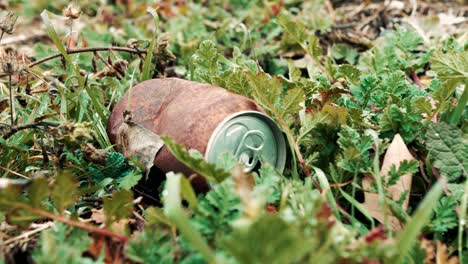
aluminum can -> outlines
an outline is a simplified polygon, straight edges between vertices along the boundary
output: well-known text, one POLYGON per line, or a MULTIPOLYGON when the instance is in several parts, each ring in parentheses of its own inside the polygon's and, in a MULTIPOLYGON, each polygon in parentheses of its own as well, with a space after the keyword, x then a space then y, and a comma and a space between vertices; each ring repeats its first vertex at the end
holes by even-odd
MULTIPOLYGON (((143 126, 159 136, 168 136, 189 149, 195 149, 202 153, 208 162, 217 162, 224 152, 230 153, 244 165, 247 171, 252 171, 258 169, 262 162, 268 162, 281 171, 285 168, 286 156, 286 142, 283 134, 276 124, 256 102, 243 96, 235 94, 216 86, 174 78, 164 78, 145 81, 138 84, 128 91, 114 108, 109 119, 107 129, 109 137, 112 143, 116 142, 118 130, 123 121, 123 112, 128 108, 132 113, 132 121, 143 126)), ((172 155, 164 146, 155 157, 154 164, 162 172, 180 172, 188 176, 194 173, 172 155)), ((203 177, 197 175, 191 178, 191 183, 196 191, 205 191, 209 189, 209 185, 203 177)))

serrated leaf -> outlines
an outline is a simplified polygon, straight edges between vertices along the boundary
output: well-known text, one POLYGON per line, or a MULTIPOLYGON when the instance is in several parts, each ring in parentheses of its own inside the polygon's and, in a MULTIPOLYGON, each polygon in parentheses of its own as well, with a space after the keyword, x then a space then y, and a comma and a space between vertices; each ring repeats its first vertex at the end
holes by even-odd
POLYGON ((141 178, 144 176, 142 174, 136 171, 131 171, 130 173, 122 178, 118 181, 118 187, 122 189, 129 190, 139 183, 138 182, 142 179, 141 178))
POLYGON ((75 202, 78 197, 78 185, 74 175, 66 171, 59 174, 56 178, 51 194, 51 198, 60 214, 62 214, 65 209, 69 206, 75 203, 75 202))
POLYGON ((352 65, 346 64, 342 64, 337 67, 338 72, 336 77, 341 78, 345 78, 350 84, 354 85, 358 85, 361 77, 362 73, 358 68, 352 65))
POLYGON ((223 240, 222 243, 228 254, 234 257, 238 263, 293 263, 297 261, 310 250, 308 242, 294 225, 289 225, 277 215, 266 215, 255 222, 245 230, 236 230, 223 240), (241 243, 238 241, 244 241, 241 243))
POLYGON ((303 49, 307 51, 308 55, 309 55, 315 59, 323 54, 322 49, 320 46, 318 38, 312 34, 308 34, 306 27, 300 22, 293 21, 290 17, 284 14, 277 15, 278 23, 285 31, 291 35, 294 39, 303 49))
POLYGON ((83 256, 83 252, 87 250, 91 241, 91 239, 86 231, 78 229, 59 223, 55 223, 54 227, 42 232, 38 245, 32 253, 32 258, 34 263, 43 264, 57 263, 78 264, 84 264, 103 263, 104 253, 98 259, 94 260, 88 257, 83 256))
POLYGON ((153 207, 153 206, 147 208, 144 213, 144 216, 146 220, 148 225, 163 224, 168 226, 172 226, 172 224, 170 220, 165 216, 162 208, 158 207, 153 207))
POLYGON ((21 194, 22 186, 13 184, 13 180, 9 179, 0 178, 0 209, 3 210, 7 210, 11 207, 13 202, 17 201, 22 199, 21 194))
POLYGON ((223 170, 216 167, 216 165, 207 162, 202 158, 198 158, 192 157, 186 149, 182 145, 178 144, 172 139, 168 137, 161 137, 165 145, 172 154, 180 161, 189 168, 207 179, 212 182, 218 183, 222 181, 230 176, 230 174, 223 170))
POLYGON ((290 60, 288 60, 288 72, 289 80, 293 82, 295 82, 299 81, 302 75, 301 70, 294 66, 294 61, 290 60))
POLYGON ((218 51, 214 42, 210 40, 204 40, 200 45, 198 49, 192 57, 191 61, 192 75, 192 80, 196 80, 203 81, 208 83, 212 83, 212 78, 217 75, 216 73, 218 69, 221 56, 218 51))
POLYGON ((48 183, 46 178, 42 177, 39 178, 37 178, 32 181, 30 189, 29 188, 30 205, 34 207, 41 207, 41 202, 49 196, 49 188, 48 183))
POLYGON ((37 220, 42 218, 42 217, 30 211, 23 209, 19 208, 15 208, 7 213, 6 216, 6 220, 9 224, 14 225, 25 228, 27 227, 33 222, 37 220))
POLYGON ((468 51, 458 52, 452 51, 445 54, 442 51, 434 52, 430 59, 431 65, 431 69, 437 73, 437 78, 446 83, 449 87, 453 87, 461 82, 465 82, 468 77, 468 51))
POLYGON ((450 182, 458 180, 461 176, 468 177, 468 146, 466 137, 462 135, 462 132, 456 127, 443 123, 438 123, 436 124, 431 124, 428 128, 426 136, 426 145, 429 151, 429 156, 433 161, 433 165, 438 168, 442 176, 444 176, 448 178, 450 182))
POLYGON ((273 77, 263 72, 256 74, 249 72, 247 74, 248 83, 249 82, 253 89, 253 96, 257 103, 258 103, 269 112, 273 113, 277 112, 276 108, 280 98, 283 88, 282 80, 277 77, 273 77))
POLYGON ((304 100, 305 95, 304 91, 300 88, 294 88, 287 91, 286 96, 285 96, 281 103, 280 112, 279 110, 280 114, 283 118, 288 115, 296 113, 302 109, 302 106, 300 105, 304 100))
POLYGON ((125 190, 120 190, 113 193, 111 197, 103 197, 103 206, 105 214, 105 218, 106 226, 110 226, 112 223, 122 219, 124 219, 130 216, 132 212, 133 208, 133 195, 131 191, 125 190))
POLYGON ((128 258, 136 263, 159 263, 163 264, 174 263, 174 252, 176 249, 173 244, 173 240, 169 232, 159 228, 146 228, 144 231, 138 234, 130 240, 126 247, 125 253, 128 258))

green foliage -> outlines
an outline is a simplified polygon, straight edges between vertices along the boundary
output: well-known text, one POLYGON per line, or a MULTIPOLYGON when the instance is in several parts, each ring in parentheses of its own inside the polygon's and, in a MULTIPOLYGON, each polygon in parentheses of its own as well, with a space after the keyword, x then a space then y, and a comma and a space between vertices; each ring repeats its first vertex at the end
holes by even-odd
POLYGON ((265 216, 258 220, 245 230, 236 230, 228 237, 223 240, 223 246, 229 255, 233 256, 238 263, 283 263, 299 261, 306 253, 309 249, 310 244, 308 243, 307 239, 303 237, 297 227, 293 225, 289 225, 283 220, 277 216, 265 216), (239 243, 239 241, 244 241, 244 243, 239 243))
POLYGON ((426 136, 426 144, 429 151, 429 157, 433 162, 434 166, 439 169, 441 174, 449 179, 450 182, 455 182, 461 177, 467 178, 468 174, 468 145, 465 138, 460 130, 457 128, 444 123, 440 123, 436 124, 433 124, 429 126, 426 136))
POLYGON ((90 258, 82 256, 82 253, 88 249, 91 240, 88 236, 87 232, 73 228, 69 226, 61 224, 55 224, 51 230, 44 231, 41 235, 38 247, 34 251, 32 255, 34 262, 39 264, 58 263, 82 264, 100 263, 104 263, 104 254, 101 254, 101 257, 95 261, 90 258))
POLYGON ((313 58, 317 58, 322 55, 322 50, 318 42, 318 38, 308 32, 306 28, 302 23, 293 21, 288 15, 284 14, 280 14, 277 19, 278 19, 278 23, 287 33, 291 35, 298 44, 313 58))
POLYGON ((427 223, 430 219, 432 213, 432 209, 436 204, 442 194, 443 189, 440 181, 435 184, 427 194, 424 199, 419 205, 417 209, 413 215, 411 220, 407 224, 398 236, 397 248, 400 254, 399 257, 399 261, 402 261, 410 252, 410 250, 414 245, 421 230, 427 223))
POLYGON ((229 177, 229 174, 222 169, 216 168, 216 166, 205 161, 203 158, 191 156, 189 153, 182 145, 175 143, 175 141, 168 137, 161 137, 165 145, 174 156, 188 167, 203 176, 209 180, 213 182, 220 182, 229 177))
MULTIPOLYGON (((89 177, 93 183, 104 187, 113 183, 117 185, 118 189, 124 189, 129 190, 135 186, 140 181, 143 176, 142 171, 134 167, 127 161, 124 155, 118 152, 110 152, 104 161, 104 165, 95 164, 95 163, 88 164, 87 170, 89 177)), ((87 163, 82 158, 82 154, 75 156, 70 156, 67 158, 76 163, 82 165, 87 163)))
POLYGON ((355 64, 359 55, 357 51, 349 46, 344 44, 337 44, 332 47, 332 57, 337 60, 344 60, 348 63, 351 64, 355 64))
POLYGON ((213 242, 222 235, 228 233, 231 229, 231 225, 233 221, 240 217, 240 201, 238 196, 232 192, 232 181, 226 181, 221 184, 216 186, 205 195, 199 199, 199 205, 192 218, 191 221, 198 230, 206 237, 209 242, 213 242))
POLYGON ((48 182, 46 178, 40 177, 42 178, 36 178, 31 184, 29 195, 30 201, 31 206, 39 208, 43 207, 42 203, 45 199, 49 197, 49 189, 48 182))
POLYGON ((368 172, 371 170, 371 166, 372 162, 370 158, 370 151, 372 148, 373 140, 371 136, 365 135, 360 135, 357 131, 350 127, 344 127, 339 134, 338 144, 342 150, 342 155, 339 160, 337 164, 342 168, 350 172, 368 172))
POLYGON ((103 197, 103 206, 105 214, 106 220, 106 226, 110 226, 112 223, 117 221, 121 219, 126 219, 131 215, 133 207, 133 195, 131 191, 125 190, 120 190, 113 193, 111 198, 109 197, 103 197))
POLYGON ((212 83, 212 78, 217 75, 217 71, 219 70, 219 61, 221 56, 216 48, 216 44, 209 40, 204 40, 200 45, 198 49, 194 54, 192 58, 192 79, 212 83))
POLYGON ((56 177, 56 181, 52 189, 51 194, 51 198, 55 205, 58 211, 62 214, 65 209, 69 206, 73 205, 78 198, 79 194, 77 188, 77 183, 74 177, 74 175, 69 172, 62 172, 56 177))
POLYGON ((137 263, 173 263, 173 258, 175 251, 172 243, 172 239, 166 230, 158 227, 152 226, 153 227, 148 227, 142 232, 137 234, 133 239, 129 241, 125 252, 128 258, 133 261, 137 263))
POLYGON ((375 41, 379 44, 361 55, 360 62, 361 69, 368 70, 378 74, 384 74, 389 71, 391 72, 399 70, 406 72, 404 73, 418 72, 422 71, 429 61, 429 57, 432 51, 422 51, 423 38, 415 31, 407 28, 397 27, 395 31, 391 31, 380 39, 375 41))
POLYGON ((452 51, 444 54, 441 50, 432 54, 430 61, 431 61, 431 69, 437 73, 438 79, 444 83, 448 88, 453 90, 457 84, 462 83, 466 83, 466 79, 468 78, 468 51, 464 51, 460 52, 452 51))
POLYGON ((389 186, 395 184, 399 179, 402 175, 408 174, 412 174, 418 171, 418 169, 419 165, 417 161, 413 160, 409 161, 407 160, 403 160, 399 165, 398 170, 394 164, 391 165, 390 170, 388 174, 388 181, 386 184, 389 186))
MULTIPOLYGON (((327 1, 234 1, 181 1, 175 5, 160 2, 150 6, 142 1, 109 5, 96 1, 87 2, 79 21, 64 20, 48 11, 42 12, 42 19, 54 46, 38 43, 27 47, 34 50, 33 62, 58 52, 61 56, 13 75, 15 94, 15 117, 19 126, 45 121, 58 123, 58 127, 43 126, 20 130, 9 138, 2 138, 9 130, 9 102, 6 78, 0 88, 0 168, 0 220, 24 229, 1 229, 0 235, 6 241, 25 234, 40 237, 32 258, 36 263, 100 263, 115 255, 127 262, 190 263, 399 263, 424 261, 426 252, 416 244, 419 236, 440 240, 461 258, 465 245, 466 184, 467 172, 466 126, 468 93, 467 84, 467 54, 463 36, 451 36, 442 42, 425 30, 425 25, 419 24, 418 9, 408 25, 400 26, 400 19, 392 20, 392 28, 372 28, 376 23, 360 24, 342 19, 343 5, 333 3, 334 13, 327 1), (211 188, 207 193, 194 193, 189 179, 180 174, 166 173, 166 186, 146 194, 137 185, 143 175, 136 165, 114 150, 106 132, 106 122, 112 108, 131 86, 154 76, 180 77, 219 86, 254 100, 278 123, 286 135, 291 152, 284 173, 266 164, 252 174, 230 175, 237 160, 229 155, 221 155, 215 164, 207 163, 200 152, 186 149, 165 137, 166 146, 177 159, 208 180, 211 188), (387 141, 399 133, 417 161, 402 161, 398 169, 393 164, 385 181, 378 181, 379 197, 404 224, 402 231, 379 228, 380 223, 370 215, 366 204, 362 202, 362 178, 369 175, 378 176, 387 141), (412 189, 404 190, 398 201, 382 200, 391 195, 387 189, 408 173, 413 174, 412 189), (68 54, 69 49, 113 46, 126 46, 132 51, 147 51, 139 55, 115 50, 68 54), (91 239, 107 235, 105 249, 95 261, 87 257, 91 239), (55 222, 53 227, 38 234, 20 233, 35 231, 33 223, 44 223, 45 219, 55 222), (89 142, 108 157, 103 159, 81 150, 89 142), (128 62, 117 76, 110 74, 117 61, 128 62), (441 199, 442 184, 434 182, 440 178, 449 180, 445 194, 441 199), (410 196, 409 208, 402 208, 403 198, 410 196), (378 39, 367 39, 374 31, 379 33, 378 39), (57 222, 64 222, 84 229, 79 230, 57 222)), ((58 13, 67 3, 34 3, 23 9, 24 0, 14 8, 32 20, 45 7, 58 13)), ((360 6, 356 17, 367 17, 372 8, 360 6)), ((387 6, 387 14, 393 14, 394 6, 387 6)))
POLYGON ((456 212, 457 201, 454 196, 445 196, 440 199, 437 205, 434 209, 434 217, 431 223, 432 229, 435 233, 436 238, 440 240, 446 232, 452 229, 458 225, 458 218, 456 212))

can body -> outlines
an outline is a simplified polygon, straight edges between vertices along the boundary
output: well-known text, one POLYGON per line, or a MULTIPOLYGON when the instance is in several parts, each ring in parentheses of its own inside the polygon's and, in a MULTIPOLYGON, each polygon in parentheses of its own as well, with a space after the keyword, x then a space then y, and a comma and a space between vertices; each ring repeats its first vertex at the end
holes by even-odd
MULTIPOLYGON (((244 116, 255 115, 265 116, 263 109, 253 101, 242 96, 234 94, 223 89, 212 85, 193 82, 176 78, 150 80, 140 83, 128 91, 113 110, 108 123, 108 132, 111 142, 116 143, 118 129, 123 121, 123 112, 128 108, 132 113, 132 121, 141 125, 160 136, 168 136, 174 139, 178 144, 182 144, 188 149, 196 149, 208 158, 209 154, 225 143, 226 135, 240 134, 235 136, 240 139, 231 142, 231 146, 225 148, 233 148, 232 153, 238 152, 246 162, 254 162, 253 158, 245 156, 259 148, 263 149, 265 144, 271 145, 271 136, 256 130, 245 136, 245 130, 251 131, 242 125, 242 129, 234 119, 232 133, 223 129, 228 121, 235 118, 240 114, 244 116), (236 146, 240 141, 246 148, 236 146), (219 136, 220 131, 225 134, 223 138, 219 136), (247 145, 247 141, 254 142, 247 145)), ((163 147, 156 157, 154 163, 157 168, 164 172, 173 171, 191 175, 193 172, 171 155, 167 148, 163 147)), ((204 191, 208 189, 208 184, 202 176, 196 176, 190 180, 197 191, 204 191)), ((281 142, 277 148, 280 153, 285 146, 281 142)), ((276 126, 274 136, 279 137, 278 130, 276 126)), ((270 119, 268 126, 275 126, 270 119)), ((280 163, 284 163, 282 156, 280 163)))

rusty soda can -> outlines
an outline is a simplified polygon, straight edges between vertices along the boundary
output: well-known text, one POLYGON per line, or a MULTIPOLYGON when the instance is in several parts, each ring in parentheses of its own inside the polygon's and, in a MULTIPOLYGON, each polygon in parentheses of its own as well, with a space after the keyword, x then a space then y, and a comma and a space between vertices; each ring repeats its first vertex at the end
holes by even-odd
MULTIPOLYGON (((123 112, 129 109, 132 113, 132 121, 139 124, 159 136, 168 136, 189 149, 195 149, 203 153, 207 162, 216 162, 223 153, 228 152, 234 155, 239 161, 245 165, 247 171, 252 171, 260 166, 261 161, 265 161, 271 164, 281 171, 284 169, 286 158, 286 142, 280 129, 271 118, 267 116, 262 108, 252 100, 212 85, 199 83, 176 78, 164 78, 145 81, 137 85, 127 92, 113 110, 110 117, 107 130, 112 143, 116 143, 118 130, 123 122, 123 112), (129 93, 131 97, 128 104, 129 93)), ((162 172, 174 171, 190 175, 194 173, 175 158, 164 146, 157 154, 154 160, 154 165, 162 172)), ((196 176, 190 180, 194 188, 198 191, 207 191, 209 186, 202 176, 196 176)))

